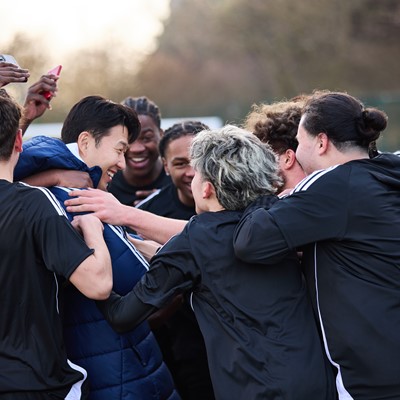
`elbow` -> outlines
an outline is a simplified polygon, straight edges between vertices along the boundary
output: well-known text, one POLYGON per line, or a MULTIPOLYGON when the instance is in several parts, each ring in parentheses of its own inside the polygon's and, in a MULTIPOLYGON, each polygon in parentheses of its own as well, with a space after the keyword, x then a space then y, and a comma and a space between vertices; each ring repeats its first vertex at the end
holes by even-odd
POLYGON ((251 250, 250 252, 248 247, 239 245, 237 246, 234 245, 234 252, 236 257, 242 261, 249 264, 266 264, 265 260, 261 260, 259 259, 257 254, 253 254, 251 250))
POLYGON ((245 262, 250 262, 254 261, 251 258, 253 248, 252 241, 252 235, 249 229, 249 221, 251 218, 251 216, 247 216, 240 221, 236 227, 233 236, 233 243, 234 253, 236 257, 245 262))
POLYGON ((112 284, 112 279, 108 284, 104 285, 100 289, 98 293, 98 299, 100 300, 104 300, 108 298, 109 297, 112 290, 113 285, 112 284))
POLYGON ((234 253, 236 257, 245 262, 250 262, 254 261, 252 258, 252 252, 253 250, 251 244, 247 235, 242 233, 237 230, 234 235, 233 242, 234 253))
POLYGON ((249 257, 249 252, 247 246, 242 243, 235 240, 234 241, 233 245, 234 247, 234 252, 236 257, 243 261, 247 261, 248 255, 249 257))
POLYGON ((104 279, 95 286, 93 286, 93 291, 90 296, 91 299, 98 300, 106 300, 110 295, 112 290, 113 284, 112 277, 109 278, 105 279, 104 279))

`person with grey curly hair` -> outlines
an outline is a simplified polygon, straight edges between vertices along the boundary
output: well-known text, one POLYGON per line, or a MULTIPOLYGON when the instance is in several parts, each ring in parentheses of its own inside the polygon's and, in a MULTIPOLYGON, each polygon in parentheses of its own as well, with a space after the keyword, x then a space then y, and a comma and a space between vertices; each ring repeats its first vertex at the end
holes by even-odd
MULTIPOLYGON (((235 126, 228 125, 217 131, 204 131, 193 140, 190 156, 192 166, 204 180, 210 182, 214 187, 216 199, 225 210, 239 210, 243 209, 262 194, 272 194, 276 192, 281 180, 278 169, 277 159, 271 148, 247 132, 235 126)), ((198 209, 198 201, 195 205, 198 209)))
POLYGON ((277 160, 271 149, 251 133, 233 126, 227 126, 220 129, 198 133, 191 146, 192 165, 195 171, 192 188, 198 214, 192 217, 182 232, 169 240, 152 259, 149 270, 131 292, 122 297, 113 293, 107 301, 97 303, 109 323, 119 332, 126 332, 158 309, 167 305, 173 297, 180 293, 190 294, 192 307, 198 321, 206 346, 211 378, 216 400, 262 400, 275 398, 304 400, 315 399, 335 399, 332 372, 326 362, 296 253, 291 253, 278 264, 264 268, 240 261, 233 253, 233 233, 245 207, 261 194, 267 196, 271 205, 278 200, 274 193, 279 180, 277 160))

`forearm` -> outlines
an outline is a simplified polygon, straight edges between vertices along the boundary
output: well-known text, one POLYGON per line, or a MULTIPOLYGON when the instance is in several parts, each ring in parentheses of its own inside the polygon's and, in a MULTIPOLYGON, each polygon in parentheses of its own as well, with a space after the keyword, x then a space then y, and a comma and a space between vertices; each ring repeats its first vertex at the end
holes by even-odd
POLYGON ((137 297, 133 290, 126 295, 122 297, 113 292, 107 300, 103 301, 97 301, 96 304, 106 319, 117 333, 124 333, 134 328, 143 321, 148 318, 151 314, 157 310, 155 307, 144 303, 137 297))
POLYGON ((104 240, 103 233, 90 231, 91 232, 83 232, 83 236, 86 243, 88 247, 95 250, 93 254, 94 260, 95 258, 94 272, 97 278, 101 280, 107 281, 112 283, 112 270, 111 259, 109 251, 107 245, 104 240))
POLYGON ((157 251, 161 246, 161 244, 150 240, 143 240, 137 239, 131 236, 131 235, 127 235, 129 240, 143 256, 149 263, 151 259, 154 255, 155 255, 157 251))
POLYGON ((59 181, 59 177, 58 176, 59 170, 48 170, 30 176, 23 179, 22 181, 32 186, 39 186, 48 187, 57 186, 59 181))
POLYGON ((181 232, 188 221, 168 218, 156 215, 146 211, 126 206, 124 207, 128 207, 126 210, 126 221, 124 225, 128 226, 145 238, 159 243, 164 244, 173 236, 181 232))
POLYGON ((147 319, 151 329, 156 329, 160 327, 173 315, 181 308, 184 301, 184 298, 182 294, 179 294, 172 300, 170 304, 162 308, 155 312, 147 319))
POLYGON ((72 222, 75 228, 80 231, 88 247, 94 250, 93 254, 82 262, 70 276, 71 283, 88 298, 100 300, 108 297, 112 289, 113 282, 111 258, 106 244, 103 237, 103 230, 101 222, 92 215, 88 214, 83 216, 76 216, 72 222))
POLYGON ((181 232, 188 221, 178 220, 162 217, 143 210, 122 204, 110 193, 100 191, 97 189, 91 189, 86 191, 75 191, 69 192, 70 199, 65 201, 68 212, 94 212, 96 216, 104 222, 115 225, 121 225, 129 227, 144 237, 159 243, 164 244, 173 236, 181 232))
POLYGON ((22 131, 23 136, 24 135, 28 127, 29 127, 33 120, 31 119, 29 119, 23 115, 20 120, 19 123, 19 127, 22 131))

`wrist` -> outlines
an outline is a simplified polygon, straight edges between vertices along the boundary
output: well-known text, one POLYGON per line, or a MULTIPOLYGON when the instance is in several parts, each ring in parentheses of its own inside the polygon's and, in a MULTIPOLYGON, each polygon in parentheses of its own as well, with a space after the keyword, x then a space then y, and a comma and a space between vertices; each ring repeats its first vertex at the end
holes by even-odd
POLYGON ((29 126, 33 120, 34 119, 25 118, 27 117, 22 116, 19 122, 19 127, 24 133, 26 130, 29 126))

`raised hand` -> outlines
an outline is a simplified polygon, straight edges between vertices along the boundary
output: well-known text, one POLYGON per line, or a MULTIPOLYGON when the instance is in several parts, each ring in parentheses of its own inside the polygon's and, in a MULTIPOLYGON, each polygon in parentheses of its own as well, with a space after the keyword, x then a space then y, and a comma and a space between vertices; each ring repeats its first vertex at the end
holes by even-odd
POLYGON ((24 104, 23 116, 21 117, 20 127, 24 133, 32 121, 42 116, 47 109, 51 109, 50 99, 57 95, 57 81, 59 77, 55 75, 43 75, 39 80, 29 87, 24 104), (50 92, 51 96, 49 100, 41 93, 50 92))
POLYGON ((18 65, 7 62, 0 62, 0 88, 10 83, 22 83, 27 81, 30 75, 28 70, 20 68, 18 65))

